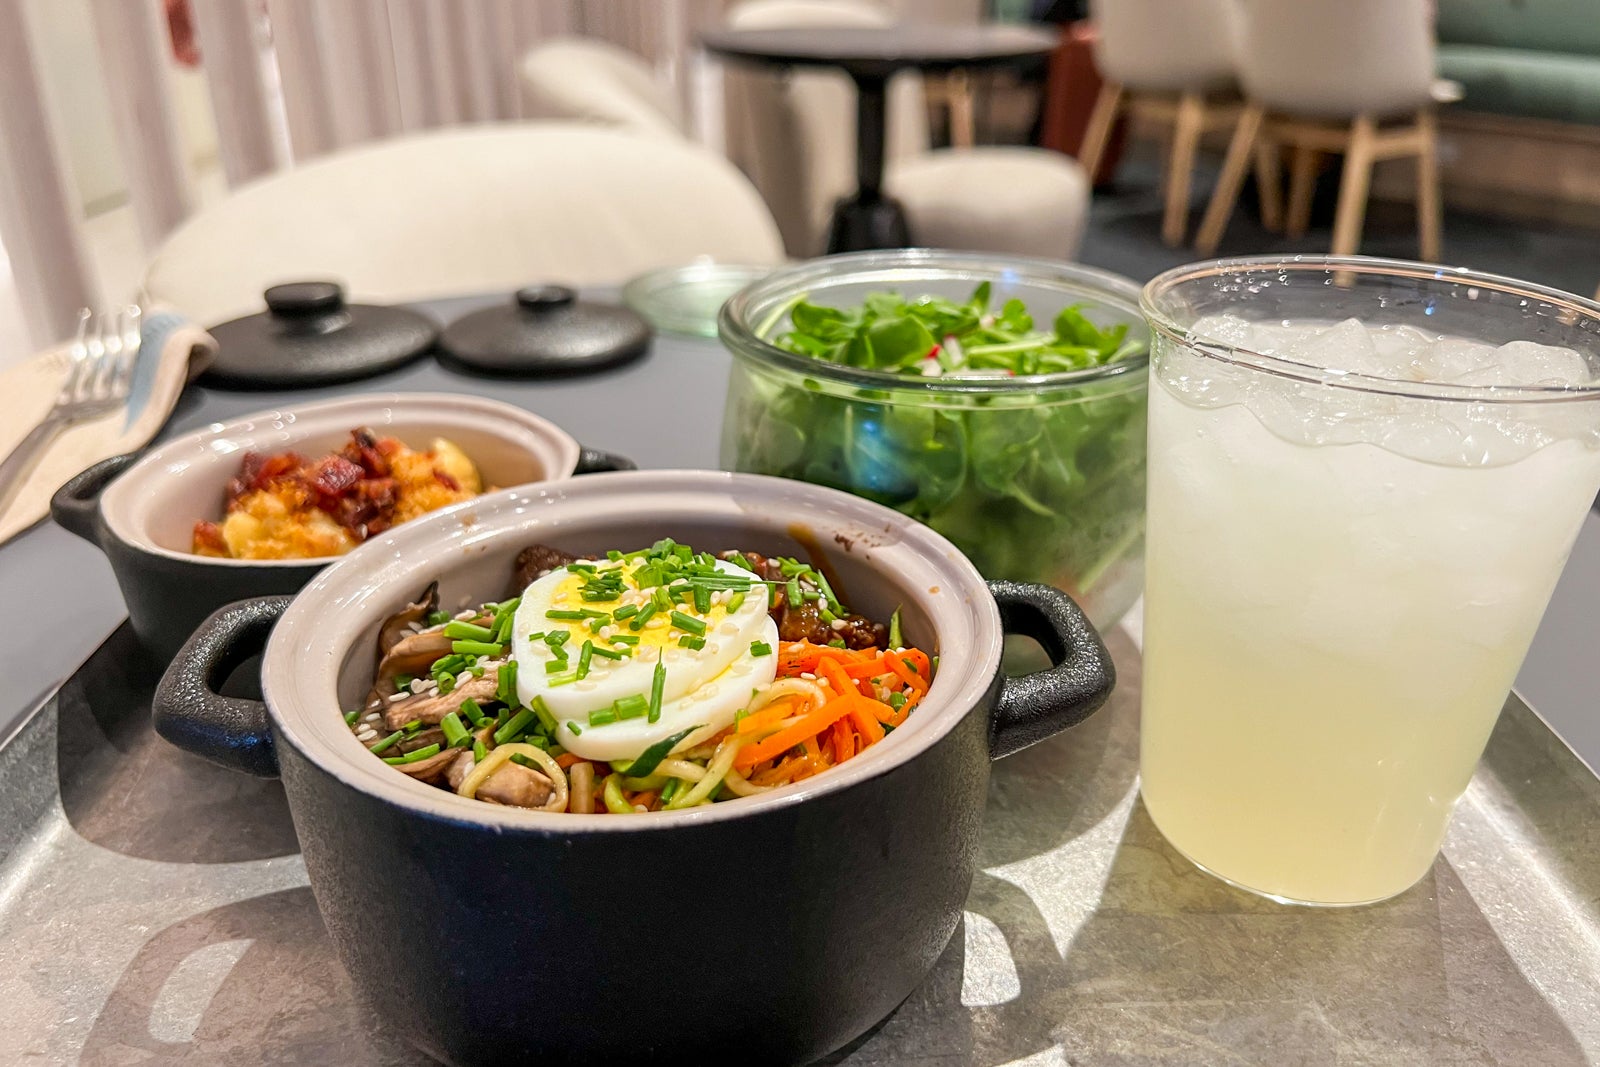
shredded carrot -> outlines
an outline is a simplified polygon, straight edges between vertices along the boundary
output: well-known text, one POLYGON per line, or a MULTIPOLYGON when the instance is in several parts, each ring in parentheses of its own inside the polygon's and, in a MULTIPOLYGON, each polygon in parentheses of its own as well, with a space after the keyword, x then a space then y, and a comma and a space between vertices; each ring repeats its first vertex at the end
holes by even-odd
POLYGON ((584 758, 570 752, 567 752, 556 758, 557 765, 564 769, 569 768, 575 764, 581 762, 586 762, 584 758))
POLYGON ((840 763, 844 762, 855 754, 855 747, 854 740, 850 727, 849 715, 833 724, 832 731, 833 735, 832 740, 835 762, 840 763))
POLYGON ((652 790, 635 793, 630 797, 625 794, 625 797, 630 805, 640 805, 649 808, 653 805, 659 794, 658 791, 652 790))
POLYGON ((846 698, 837 697, 819 709, 807 715, 798 722, 740 750, 735 762, 736 768, 752 767, 776 756, 806 739, 812 737, 848 713, 850 709, 850 700, 859 699, 848 693, 846 698))
POLYGON ((898 678, 919 693, 927 691, 928 682, 922 675, 908 667, 904 659, 895 653, 889 652, 884 654, 884 659, 898 678))
POLYGON ((786 697, 775 700, 766 707, 745 717, 738 723, 737 732, 742 735, 756 733, 775 726, 796 711, 793 698, 786 697))
POLYGON ((852 706, 849 718, 861 736, 863 747, 882 741, 885 734, 877 714, 879 708, 886 707, 879 702, 863 698, 852 706))

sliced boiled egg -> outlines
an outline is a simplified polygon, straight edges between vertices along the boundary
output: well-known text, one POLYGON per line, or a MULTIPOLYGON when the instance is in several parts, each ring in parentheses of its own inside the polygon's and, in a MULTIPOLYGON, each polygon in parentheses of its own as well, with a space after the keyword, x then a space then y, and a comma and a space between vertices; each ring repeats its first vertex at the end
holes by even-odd
POLYGON ((695 569, 704 583, 719 586, 749 582, 746 589, 715 588, 706 610, 698 610, 691 590, 695 577, 672 577, 663 584, 640 585, 641 574, 650 582, 662 575, 638 558, 584 562, 556 570, 533 582, 523 593, 513 622, 511 653, 517 663, 517 687, 522 703, 535 708, 537 700, 557 721, 556 738, 564 748, 587 760, 634 760, 653 744, 690 729, 674 750, 689 749, 726 728, 749 703, 754 690, 775 680, 779 634, 769 614, 769 588, 734 563, 698 556, 695 569), (659 708, 653 722, 649 714, 659 666, 661 674, 659 708))

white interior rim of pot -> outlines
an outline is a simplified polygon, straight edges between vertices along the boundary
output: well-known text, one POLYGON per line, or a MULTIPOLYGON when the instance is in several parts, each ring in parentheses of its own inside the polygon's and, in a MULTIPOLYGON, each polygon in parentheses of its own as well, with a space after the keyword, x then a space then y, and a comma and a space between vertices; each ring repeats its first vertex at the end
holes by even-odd
POLYGON ((526 451, 555 481, 571 476, 582 450, 576 440, 550 421, 505 402, 462 394, 417 392, 373 394, 261 411, 190 432, 152 449, 108 485, 101 495, 101 514, 111 535, 147 553, 206 566, 262 568, 293 568, 328 563, 340 556, 275 559, 240 559, 199 555, 158 544, 146 533, 152 513, 173 507, 194 509, 193 522, 221 520, 225 487, 246 451, 279 452, 296 448, 296 441, 369 427, 378 432, 403 435, 409 423, 454 422, 504 438, 510 446, 526 451), (210 485, 204 493, 192 483, 196 478, 210 485))
MULTIPOLYGON (((599 475, 488 494, 468 508, 435 513, 391 530, 324 570, 302 591, 277 623, 262 664, 263 687, 279 743, 291 745, 314 764, 355 789, 427 815, 474 824, 544 833, 664 829, 738 818, 841 790, 913 759, 941 739, 982 700, 1000 668, 1003 640, 998 611, 981 575, 957 548, 930 528, 880 505, 841 492, 785 479, 710 471, 637 471, 599 475), (370 754, 344 723, 338 693, 339 675, 354 641, 436 578, 453 555, 509 552, 571 526, 647 521, 652 514, 682 511, 692 503, 699 521, 725 519, 733 527, 744 515, 752 528, 779 531, 802 522, 826 545, 838 533, 857 540, 850 554, 885 572, 925 611, 938 636, 939 665, 928 693, 902 727, 855 757, 809 779, 762 794, 690 809, 630 816, 538 812, 487 804, 415 781, 370 754)), ((658 537, 674 536, 664 521, 658 537)))

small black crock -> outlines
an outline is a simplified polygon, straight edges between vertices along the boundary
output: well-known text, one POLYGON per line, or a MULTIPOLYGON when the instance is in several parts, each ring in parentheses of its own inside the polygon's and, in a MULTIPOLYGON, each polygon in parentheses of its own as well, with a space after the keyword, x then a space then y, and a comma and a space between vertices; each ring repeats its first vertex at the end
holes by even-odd
POLYGON ((178 437, 147 452, 109 457, 70 479, 51 499, 51 515, 58 524, 102 549, 109 560, 140 643, 164 662, 172 657, 205 618, 220 606, 246 597, 296 592, 328 563, 329 559, 252 561, 203 557, 190 552, 194 523, 221 520, 227 484, 245 451, 270 453, 294 450, 312 456, 334 451, 348 441, 350 430, 365 426, 423 448, 436 436, 451 439, 477 464, 488 486, 503 487, 597 471, 632 469, 632 461, 580 447, 569 435, 544 419, 503 402, 455 394, 371 394, 264 412, 178 437))
POLYGON ((1068 596, 1048 587, 984 582, 968 560, 934 531, 860 498, 790 480, 694 471, 652 471, 597 476, 483 497, 470 523, 445 512, 397 528, 323 571, 299 596, 256 599, 219 610, 169 668, 155 699, 156 728, 168 740, 211 760, 254 774, 281 774, 315 896, 333 943, 359 991, 381 1020, 421 1049, 451 1064, 794 1063, 809 1061, 852 1041, 889 1013, 922 982, 954 931, 972 878, 991 761, 1076 723, 1102 704, 1115 682, 1111 662, 1095 631, 1068 596), (713 806, 636 816, 545 814, 484 804, 415 782, 375 759, 352 737, 339 712, 370 685, 377 627, 435 578, 445 604, 502 596, 514 554, 539 541, 580 553, 648 543, 664 535, 709 551, 733 547, 802 555, 821 545, 848 604, 878 618, 901 606, 908 640, 941 656, 929 694, 900 729, 845 764, 798 785, 713 806), (1055 667, 1008 680, 1000 671, 1003 637, 1014 632, 1040 640, 1055 667), (218 696, 219 680, 264 645, 263 703, 218 696))

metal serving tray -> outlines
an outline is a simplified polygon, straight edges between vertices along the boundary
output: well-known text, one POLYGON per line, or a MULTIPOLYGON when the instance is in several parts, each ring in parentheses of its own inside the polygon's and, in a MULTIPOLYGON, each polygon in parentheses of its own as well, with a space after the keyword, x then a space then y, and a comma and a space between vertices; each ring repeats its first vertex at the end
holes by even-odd
MULTIPOLYGON (((1165 844, 1138 802, 1136 780, 1139 667, 1135 643, 1120 632, 1112 643, 1122 680, 1114 701, 1083 726, 995 766, 981 860, 964 923, 927 984, 880 1027, 829 1062, 854 1065, 1357 1064, 1581 1064, 1600 1060, 1600 784, 1530 710, 1513 697, 1499 723, 1482 767, 1458 810, 1443 857, 1421 885, 1388 904, 1341 911, 1283 907, 1232 890, 1195 870, 1165 844)), ((156 677, 124 626, 0 750, 0 1006, 0 1063, 405 1065, 426 1062, 376 1025, 356 1001, 323 933, 280 787, 213 768, 162 743, 149 728, 148 699, 156 677)))

